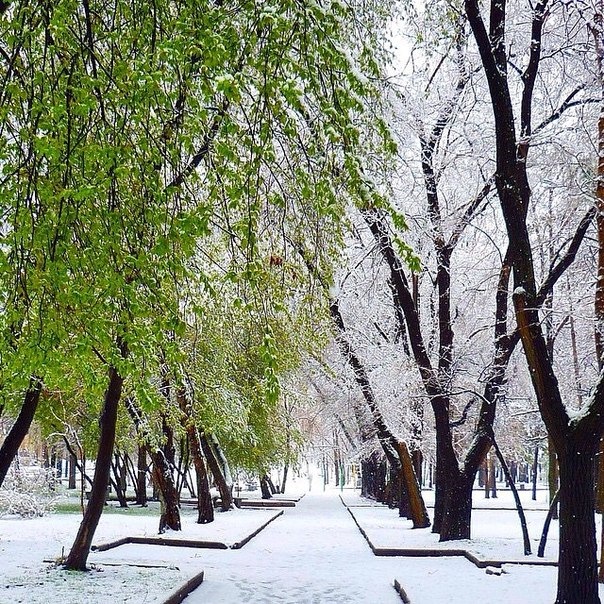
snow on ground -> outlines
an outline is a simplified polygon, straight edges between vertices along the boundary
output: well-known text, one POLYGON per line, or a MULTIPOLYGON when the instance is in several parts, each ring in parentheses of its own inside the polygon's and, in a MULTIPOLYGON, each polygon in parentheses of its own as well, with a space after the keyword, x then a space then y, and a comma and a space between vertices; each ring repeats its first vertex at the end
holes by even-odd
MULTIPOLYGON (((525 561, 520 521, 510 493, 503 491, 497 499, 484 500, 480 493, 475 494, 475 508, 472 512, 472 539, 468 541, 454 541, 439 543, 437 534, 431 533, 431 529, 412 529, 411 521, 399 517, 396 510, 389 510, 386 506, 367 507, 367 501, 356 494, 347 492, 342 495, 342 499, 366 532, 369 539, 375 547, 383 548, 466 549, 481 559, 520 560, 525 561)), ((558 536, 558 522, 552 522, 548 535, 545 557, 541 559, 537 558, 536 554, 546 514, 545 503, 530 501, 530 493, 526 493, 527 501, 523 503, 532 552, 531 558, 538 560, 557 560, 558 536)), ((425 498, 430 501, 432 492, 425 498)))
MULTIPOLYGON (((42 518, 23 519, 16 517, 0 517, 0 604, 18 602, 29 604, 46 604, 51 593, 54 604, 94 604, 113 600, 119 594, 118 602, 137 604, 163 601, 172 591, 204 568, 199 564, 198 549, 135 545, 136 555, 125 561, 121 555, 123 546, 103 552, 91 552, 88 563, 95 567, 91 573, 68 573, 43 560, 57 560, 68 553, 82 517, 78 514, 53 514, 42 518), (163 556, 167 549, 176 550, 176 556, 163 556), (141 568, 127 564, 152 566, 164 568, 141 568)), ((185 507, 182 511, 182 532, 166 532, 167 537, 220 541, 229 545, 243 539, 275 515, 276 510, 233 510, 226 513, 216 513, 216 521, 207 525, 196 525, 196 511, 185 507)), ((128 536, 156 536, 158 527, 158 511, 152 507, 143 511, 134 507, 126 510, 114 508, 103 514, 94 539, 95 545, 128 536)))
MULTIPOLYGON (((103 552, 92 552, 89 559, 99 570, 83 574, 50 570, 41 560, 58 557, 70 547, 81 517, 76 514, 58 514, 30 520, 0 518, 0 603, 96 604, 109 601, 135 603, 161 602, 169 592, 199 571, 205 570, 205 582, 185 600, 185 604, 279 603, 284 604, 394 604, 401 601, 391 584, 395 578, 402 584, 413 604, 481 604, 550 604, 555 600, 556 568, 506 565, 502 576, 488 575, 463 558, 391 558, 374 556, 339 497, 340 491, 328 487, 326 491, 314 489, 239 550, 216 550, 129 544, 103 552), (158 564, 160 569, 136 568, 127 564, 158 564)), ((404 547, 440 547, 435 536, 426 530, 414 530, 393 511, 381 506, 370 506, 350 489, 342 495, 377 546, 392 545, 404 547)), ((513 510, 480 509, 473 512, 474 529, 469 548, 490 558, 522 558, 522 545, 517 516, 513 510)), ((182 537, 234 543, 266 521, 276 510, 238 510, 216 515, 216 523, 196 526, 194 510, 184 509, 182 537)), ((130 535, 155 535, 158 521, 156 515, 140 515, 135 510, 104 514, 94 542, 99 543, 130 535)), ((527 506, 540 509, 527 512, 532 540, 538 539, 547 504, 542 493, 542 500, 527 506)), ((512 507, 510 495, 501 492, 497 500, 484 500, 479 492, 474 495, 476 507, 512 507)), ((548 553, 556 553, 557 525, 552 523, 548 553)))

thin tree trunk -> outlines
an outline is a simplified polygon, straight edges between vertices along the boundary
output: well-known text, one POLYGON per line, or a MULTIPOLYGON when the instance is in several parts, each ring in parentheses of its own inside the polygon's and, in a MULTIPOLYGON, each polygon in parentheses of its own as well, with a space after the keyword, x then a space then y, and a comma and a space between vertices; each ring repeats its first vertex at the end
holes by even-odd
POLYGON ((117 498, 121 508, 127 508, 128 506, 122 478, 122 467, 117 453, 114 453, 114 459, 111 465, 113 473, 113 479, 110 478, 112 486, 115 490, 117 498))
POLYGON ((544 553, 548 534, 550 525, 555 513, 557 514, 557 510, 559 498, 559 490, 554 495, 551 500, 550 506, 544 524, 538 548, 537 557, 544 557, 544 553))
POLYGON ((489 479, 490 495, 492 499, 497 498, 497 489, 496 476, 495 463, 494 456, 490 453, 488 457, 489 469, 489 479))
POLYGON ((76 465, 77 459, 74 453, 68 452, 68 489, 73 490, 71 489, 76 489, 76 465))
POLYGON ((86 474, 85 469, 85 457, 82 451, 82 462, 80 463, 77 456, 66 437, 63 435, 63 440, 67 449, 74 461, 75 466, 81 475, 82 487, 86 481, 91 487, 93 483, 91 478, 86 474))
MULTIPOLYGON (((166 528, 177 531, 181 529, 179 503, 179 496, 170 467, 167 461, 163 450, 153 448, 149 445, 145 445, 147 452, 151 458, 152 466, 151 478, 155 496, 160 499, 160 512, 159 533, 165 532, 166 528)), ((142 441, 149 439, 149 434, 142 421, 142 415, 133 399, 128 398, 125 405, 142 441)), ((142 456, 140 448, 144 445, 139 445, 139 461, 142 456)), ((139 473, 141 467, 139 462, 139 473)))
POLYGON ((532 500, 536 502, 537 496, 536 492, 537 490, 537 484, 538 464, 538 460, 539 448, 536 444, 534 451, 532 471, 532 500))
MULTIPOLYGON (((553 502, 555 496, 558 492, 559 483, 558 468, 558 463, 554 445, 550 436, 548 436, 548 479, 549 501, 553 502)), ((552 512, 552 519, 558 519, 558 510, 557 499, 552 512)))
POLYGON ((283 494, 285 493, 285 489, 288 476, 289 467, 289 463, 287 461, 284 466, 283 474, 283 478, 280 491, 282 495, 283 494))
POLYGON ((138 445, 138 453, 136 463, 136 504, 147 508, 147 451, 144 445, 138 445))
MULTIPOLYGON (((104 403, 100 421, 100 434, 94 475, 90 498, 76 537, 69 554, 64 564, 65 569, 85 571, 91 544, 105 504, 107 488, 109 481, 111 465, 116 429, 118 407, 122 391, 123 379, 115 367, 109 367, 109 383, 104 399, 104 403)), ((128 354, 125 344, 120 343, 122 358, 128 354)))
POLYGON ((512 476, 504 457, 494 437, 492 435, 492 442, 496 455, 499 460, 504 473, 512 491, 515 501, 516 507, 519 517, 523 536, 524 552, 525 555, 531 555, 531 548, 526 519, 519 495, 512 476))

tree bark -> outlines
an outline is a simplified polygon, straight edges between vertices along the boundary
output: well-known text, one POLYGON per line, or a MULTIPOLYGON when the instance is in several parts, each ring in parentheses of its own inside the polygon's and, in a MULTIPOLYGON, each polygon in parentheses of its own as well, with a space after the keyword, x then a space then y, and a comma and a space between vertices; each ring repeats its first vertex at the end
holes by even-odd
POLYGON ((192 459, 196 474, 197 497, 198 507, 198 524, 207 524, 214 521, 214 512, 210 490, 208 475, 204 461, 200 443, 200 439, 199 432, 193 424, 189 424, 186 430, 192 459))
POLYGON ((266 474, 264 474, 260 476, 260 485, 261 489, 262 499, 268 499, 272 498, 271 490, 270 489, 267 478, 268 478, 266 474))
MULTIPOLYGON (((550 503, 553 502, 555 496, 558 492, 559 485, 558 464, 555 448, 552 440, 550 436, 548 436, 548 479, 549 499, 550 503)), ((552 513, 552 519, 558 519, 558 505, 556 501, 552 513)))
POLYGON ((367 373, 363 365, 345 336, 346 330, 337 300, 331 300, 330 309, 331 316, 339 331, 339 336, 337 340, 343 355, 353 370, 355 377, 370 411, 380 444, 391 466, 398 472, 402 472, 405 480, 405 485, 410 497, 419 498, 422 504, 412 507, 414 528, 424 528, 430 526, 430 521, 413 468, 411 459, 406 444, 396 439, 386 424, 379 408, 367 373), (400 457, 402 451, 404 459, 400 457))
MULTIPOLYGON (((115 367, 109 367, 109 383, 105 394, 103 408, 100 420, 100 434, 94 475, 90 498, 77 534, 64 566, 67 570, 86 570, 86 566, 91 544, 106 501, 107 487, 109 483, 112 457, 115 439, 118 407, 122 391, 123 379, 115 367)), ((123 358, 128 354, 125 343, 119 343, 123 358)))
POLYGON ((597 566, 595 562, 597 550, 594 511, 593 466, 593 451, 574 438, 572 444, 558 456, 560 467, 560 539, 558 583, 556 604, 599 604, 597 566))
POLYGON ((72 490, 76 488, 76 462, 77 460, 75 454, 68 452, 68 489, 72 490))
MULTIPOLYGON (((181 529, 179 503, 179 493, 175 485, 171 467, 166 459, 164 450, 158 448, 154 448, 149 445, 144 445, 151 459, 152 467, 151 477, 155 496, 160 499, 160 510, 159 533, 165 532, 166 528, 177 531, 181 529)), ((133 399, 129 398, 126 401, 126 408, 143 442, 149 438, 149 434, 142 421, 142 415, 133 399)))
POLYGON ((145 446, 139 444, 138 448, 137 463, 136 486, 136 504, 146 508, 147 505, 147 494, 146 490, 147 482, 147 455, 145 446))
POLYGON ((213 477, 215 483, 220 494, 221 506, 221 511, 227 511, 233 507, 232 485, 228 485, 220 465, 215 454, 212 444, 205 433, 200 430, 199 435, 201 447, 204 455, 213 477))
POLYGON ((281 484, 280 493, 283 494, 285 493, 285 489, 287 481, 289 468, 289 464, 287 461, 284 466, 282 483, 281 484))
POLYGON ((179 503, 179 497, 170 466, 165 456, 163 449, 158 448, 154 450, 149 448, 148 452, 151 458, 153 466, 152 473, 152 480, 157 489, 158 494, 160 501, 160 516, 158 533, 162 534, 168 529, 176 531, 181 531, 181 525, 179 503))
POLYGON ((22 442, 28 432, 37 409, 41 393, 42 383, 39 378, 33 377, 25 394, 23 404, 17 418, 6 437, 0 449, 0 486, 3 484, 11 464, 17 453, 22 442))

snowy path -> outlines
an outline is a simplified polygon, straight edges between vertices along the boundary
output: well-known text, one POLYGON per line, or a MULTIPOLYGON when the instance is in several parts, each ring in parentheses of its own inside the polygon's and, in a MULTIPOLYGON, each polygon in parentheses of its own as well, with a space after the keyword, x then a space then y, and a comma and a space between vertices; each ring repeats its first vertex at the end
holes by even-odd
POLYGON ((206 552, 199 558, 207 576, 204 583, 185 600, 185 604, 275 603, 288 604, 368 604, 378 602, 382 604, 400 604, 401 600, 392 587, 392 582, 401 566, 400 561, 376 558, 371 552, 346 509, 333 492, 326 494, 308 494, 298 503, 296 508, 289 509, 240 551, 206 552))

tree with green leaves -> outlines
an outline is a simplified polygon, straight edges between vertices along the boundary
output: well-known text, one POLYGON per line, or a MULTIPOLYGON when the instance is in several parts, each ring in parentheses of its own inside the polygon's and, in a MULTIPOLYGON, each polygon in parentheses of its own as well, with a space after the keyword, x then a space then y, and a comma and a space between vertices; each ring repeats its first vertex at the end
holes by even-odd
MULTIPOLYGON (((115 438, 118 408, 125 392, 153 407, 163 405, 152 380, 161 374, 161 363, 177 368, 184 360, 177 343, 184 332, 182 283, 196 290, 208 284, 203 272, 194 271, 193 257, 204 254, 209 236, 219 230, 226 249, 239 255, 241 270, 226 270, 225 280, 254 283, 261 277, 269 207, 283 217, 279 234, 300 226, 308 208, 314 212, 317 238, 338 242, 345 202, 365 199, 371 186, 362 173, 363 162, 375 159, 390 145, 386 127, 366 101, 377 98, 372 79, 380 73, 379 28, 386 16, 386 7, 290 1, 227 3, 111 2, 61 0, 51 4, 11 3, 4 11, 0 24, 0 71, 5 83, 0 101, 3 229, 1 296, 4 300, 1 385, 5 398, 15 391, 34 392, 40 383, 51 390, 62 390, 62 375, 77 369, 84 392, 102 397, 98 451, 91 498, 65 566, 84 570, 93 535, 102 511, 115 438), (373 146, 361 144, 359 125, 376 131, 373 146)), ((255 345, 261 385, 251 398, 258 431, 268 423, 262 400, 277 400, 279 358, 285 352, 276 347, 275 329, 267 323, 255 345)))

